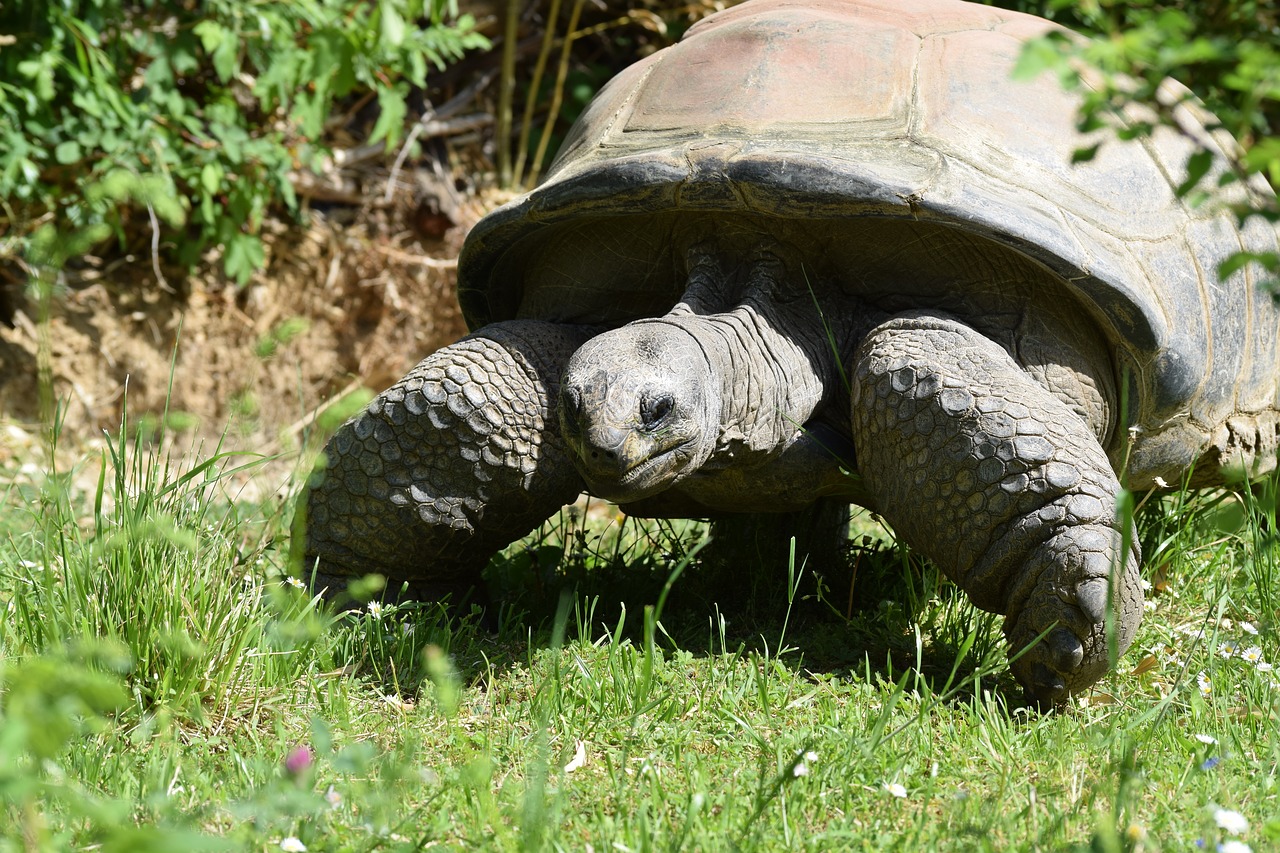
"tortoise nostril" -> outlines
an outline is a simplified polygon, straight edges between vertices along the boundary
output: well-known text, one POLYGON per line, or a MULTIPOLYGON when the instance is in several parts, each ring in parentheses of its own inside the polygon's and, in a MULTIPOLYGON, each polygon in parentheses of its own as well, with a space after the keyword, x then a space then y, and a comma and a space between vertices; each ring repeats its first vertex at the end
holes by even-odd
POLYGON ((654 397, 645 397, 640 403, 640 416, 643 427, 647 430, 653 430, 661 426, 671 413, 674 407, 674 397, 668 393, 654 397))

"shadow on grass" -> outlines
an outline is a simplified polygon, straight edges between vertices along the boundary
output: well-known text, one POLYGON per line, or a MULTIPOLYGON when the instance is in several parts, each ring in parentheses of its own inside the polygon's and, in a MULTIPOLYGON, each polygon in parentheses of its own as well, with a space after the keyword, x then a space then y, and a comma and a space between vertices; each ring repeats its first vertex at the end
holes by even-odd
POLYGON ((677 526, 651 522, 637 540, 621 546, 580 523, 558 536, 542 536, 514 546, 492 560, 485 573, 486 594, 458 606, 411 602, 395 606, 403 629, 380 623, 383 642, 366 643, 364 657, 354 654, 351 662, 388 691, 411 696, 428 676, 416 655, 426 642, 448 651, 464 684, 527 663, 535 651, 552 646, 557 612, 568 611, 568 638, 595 641, 615 637, 643 647, 646 608, 660 606, 657 644, 697 655, 765 655, 797 670, 893 683, 907 677, 906 683, 937 694, 949 690, 950 702, 969 702, 977 684, 996 693, 1009 709, 1023 705, 1022 691, 1004 669, 996 680, 974 678, 994 649, 1003 661, 1003 642, 993 617, 978 612, 926 561, 885 538, 861 535, 819 564, 790 572, 786 566, 751 564, 707 541, 705 525, 677 526), (370 648, 392 662, 371 666, 370 648))

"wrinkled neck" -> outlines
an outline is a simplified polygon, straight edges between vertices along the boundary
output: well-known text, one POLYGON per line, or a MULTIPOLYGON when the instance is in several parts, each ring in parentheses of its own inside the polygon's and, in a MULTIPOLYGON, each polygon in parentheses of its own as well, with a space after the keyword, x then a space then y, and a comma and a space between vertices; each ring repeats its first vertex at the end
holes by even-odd
POLYGON ((814 317, 812 330, 788 321, 785 313, 749 300, 726 312, 696 315, 684 302, 663 318, 654 320, 686 330, 703 351, 721 385, 721 418, 715 450, 709 464, 714 465, 756 457, 767 457, 785 447, 818 407, 832 382, 838 382, 835 353, 821 353, 825 342, 814 341, 814 331, 822 328, 814 317))

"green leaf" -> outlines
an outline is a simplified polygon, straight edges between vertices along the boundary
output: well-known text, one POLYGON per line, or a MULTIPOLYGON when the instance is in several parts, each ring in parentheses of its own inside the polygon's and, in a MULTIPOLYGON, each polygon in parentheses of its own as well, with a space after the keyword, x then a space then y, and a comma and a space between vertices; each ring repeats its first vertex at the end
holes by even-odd
POLYGON ((177 850, 188 851, 192 853, 210 853, 237 849, 235 844, 229 840, 207 835, 196 830, 149 826, 110 825, 106 838, 98 849, 104 853, 166 853, 177 850))
POLYGON ((394 0, 380 0, 379 4, 381 37, 384 44, 393 48, 399 47, 403 43, 405 34, 405 23, 395 6, 394 0))
POLYGON ((77 163, 82 159, 82 151, 80 145, 74 141, 64 141, 56 147, 54 153, 55 159, 59 164, 66 165, 77 163))
POLYGON ((1242 251, 1231 255, 1219 265, 1217 273, 1220 280, 1225 280, 1251 263, 1258 263, 1268 270, 1273 271, 1280 269, 1280 257, 1277 253, 1265 252, 1261 253, 1242 251))
POLYGON ((19 73, 33 80, 35 93, 39 100, 47 102, 53 99, 56 91, 54 84, 53 64, 56 60, 53 53, 43 53, 38 60, 27 60, 19 62, 17 66, 19 73))
POLYGON ((127 701, 127 695, 116 677, 87 669, 71 661, 50 657, 38 657, 25 660, 6 674, 6 718, 25 722, 26 748, 37 758, 50 759, 57 755, 79 730, 100 722, 104 716, 122 708, 127 701))
POLYGON ((216 20, 206 19, 196 24, 193 29, 194 34, 199 37, 206 53, 212 54, 222 43, 232 38, 232 34, 216 20))
POLYGON ((1245 154, 1244 161, 1247 168, 1253 172, 1259 172, 1270 177, 1274 184, 1280 174, 1280 137, 1264 137, 1256 141, 1245 154))
POLYGON ((233 40, 227 40, 218 45, 217 49, 212 54, 212 59, 215 71, 221 81, 225 83, 230 81, 235 75, 239 68, 238 52, 239 48, 237 42, 233 40))
POLYGON ((200 174, 200 184, 207 194, 212 195, 218 192, 221 187, 224 174, 222 167, 216 163, 212 162, 204 165, 200 174))
POLYGON ((375 396, 374 392, 362 386, 331 402, 317 417, 317 425, 326 434, 335 430, 343 423, 360 412, 375 396))
POLYGON ((224 262, 224 268, 227 274, 240 285, 247 283, 252 276, 265 262, 265 254, 262 242, 258 237, 249 234, 237 233, 226 242, 224 262))
POLYGON ((388 148, 394 146, 402 134, 407 110, 406 100, 408 88, 404 83, 391 87, 382 88, 378 92, 380 114, 369 139, 371 143, 385 139, 388 148))
POLYGON ((1100 148, 1101 142, 1090 146, 1074 149, 1072 153, 1072 162, 1073 164, 1091 161, 1095 158, 1100 148))
POLYGON ((293 112, 294 119, 299 123, 302 134, 307 137, 314 139, 320 137, 327 111, 327 100, 323 86, 318 85, 315 92, 303 92, 299 93, 295 102, 293 112))
POLYGON ((1212 165, 1214 158, 1212 152, 1205 150, 1199 150, 1188 157, 1186 168, 1187 175, 1185 179, 1176 189, 1176 194, 1179 198, 1183 198, 1196 187, 1208 172, 1212 165))
POLYGON ((1011 79, 1018 81, 1029 81, 1046 72, 1060 73, 1066 66, 1066 59, 1060 47, 1063 41, 1062 35, 1058 33, 1051 33, 1039 38, 1033 39, 1025 43, 1011 73, 1011 79))

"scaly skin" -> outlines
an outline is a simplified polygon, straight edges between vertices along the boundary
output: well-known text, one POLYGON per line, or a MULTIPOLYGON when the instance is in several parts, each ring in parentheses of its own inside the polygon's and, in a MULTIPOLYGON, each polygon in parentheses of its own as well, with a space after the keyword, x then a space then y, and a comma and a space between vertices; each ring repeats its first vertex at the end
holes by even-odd
POLYGON ((372 572, 382 572, 396 583, 408 583, 408 596, 429 599, 480 584, 480 571, 492 554, 527 533, 580 493, 584 484, 566 455, 558 430, 558 379, 572 352, 593 333, 590 329, 533 321, 514 321, 493 325, 429 356, 339 430, 326 448, 327 464, 312 477, 307 500, 304 573, 316 577, 316 588, 342 589, 348 579, 372 572))
POLYGON ((1112 621, 1119 652, 1131 643, 1142 610, 1137 547, 1114 531, 1118 482, 1098 439, 1113 428, 1105 366, 1071 356, 1082 340, 1074 326, 1032 321, 1009 324, 1002 343, 1017 349, 1025 367, 997 342, 950 316, 924 310, 891 317, 842 305, 832 343, 817 334, 811 304, 770 298, 788 271, 775 254, 760 250, 743 276, 694 252, 689 297, 665 317, 643 320, 592 338, 593 330, 533 321, 499 323, 431 356, 339 432, 328 448, 329 468, 309 496, 306 548, 323 585, 375 570, 408 584, 411 597, 432 598, 474 584, 490 555, 534 527, 584 489, 654 509, 795 510, 824 493, 868 504, 883 515, 907 543, 932 559, 982 608, 1002 614, 1013 655, 1035 644, 1012 664, 1014 673, 1040 703, 1055 704, 1099 679, 1109 664, 1107 622, 1112 621), (807 435, 842 430, 832 407, 852 412, 853 457, 861 479, 855 491, 830 483, 841 462, 829 453, 789 453, 807 435), (850 397, 844 398, 839 360, 849 363, 850 397))
POLYGON ((1004 615, 1011 655, 1018 653, 1048 629, 1044 640, 1013 663, 1014 673, 1037 701, 1052 705, 1101 678, 1109 664, 1106 628, 1108 603, 1114 608, 1115 635, 1121 654, 1131 642, 1143 610, 1135 537, 1124 555, 1114 508, 1120 487, 1091 425, 1023 371, 1004 349, 956 320, 917 311, 890 319, 872 331, 857 350, 853 372, 853 433, 859 468, 878 510, 906 542, 929 557, 983 609, 1004 615))

